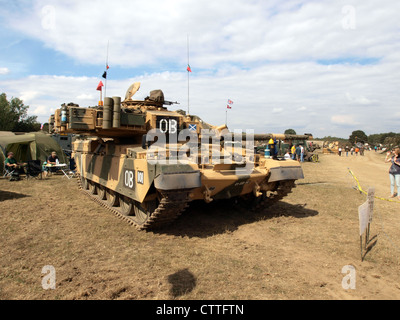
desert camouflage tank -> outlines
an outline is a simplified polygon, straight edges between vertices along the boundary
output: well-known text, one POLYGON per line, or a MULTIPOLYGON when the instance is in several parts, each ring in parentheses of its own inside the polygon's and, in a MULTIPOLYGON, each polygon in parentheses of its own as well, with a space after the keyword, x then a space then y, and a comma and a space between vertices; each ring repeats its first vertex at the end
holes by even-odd
POLYGON ((73 144, 72 155, 75 159, 80 187, 92 199, 141 230, 147 230, 160 228, 176 219, 193 200, 201 200, 208 203, 215 200, 238 198, 262 207, 286 197, 295 186, 295 180, 303 178, 303 172, 298 162, 277 157, 268 157, 254 153, 255 148, 252 131, 245 134, 228 132, 226 125, 218 127, 207 124, 197 116, 187 115, 182 111, 170 111, 164 106, 173 104, 165 100, 162 90, 153 90, 145 100, 133 100, 132 97, 140 87, 140 83, 135 83, 129 88, 123 101, 118 97, 104 98, 104 106, 83 108, 72 103, 62 105, 50 119, 52 131, 60 133, 72 133, 80 135, 73 144))

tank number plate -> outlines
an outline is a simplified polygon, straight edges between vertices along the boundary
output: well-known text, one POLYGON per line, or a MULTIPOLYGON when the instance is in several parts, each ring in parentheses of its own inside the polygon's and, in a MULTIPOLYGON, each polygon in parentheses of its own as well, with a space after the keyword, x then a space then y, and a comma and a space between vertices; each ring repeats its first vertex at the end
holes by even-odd
POLYGON ((124 177, 124 183, 125 187, 132 189, 134 189, 135 183, 134 185, 135 179, 135 175, 134 171, 130 170, 125 170, 124 177))
POLYGON ((167 118, 157 117, 157 127, 160 131, 161 133, 168 134, 177 134, 178 132, 179 123, 177 118, 167 118))
POLYGON ((137 181, 138 183, 143 185, 144 183, 144 172, 142 171, 138 171, 137 174, 137 181))

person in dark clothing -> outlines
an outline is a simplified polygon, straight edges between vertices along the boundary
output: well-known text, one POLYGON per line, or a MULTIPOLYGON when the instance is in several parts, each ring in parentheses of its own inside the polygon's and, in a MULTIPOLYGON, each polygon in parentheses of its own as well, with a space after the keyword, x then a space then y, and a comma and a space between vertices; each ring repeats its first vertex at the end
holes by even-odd
POLYGON ((391 162, 392 164, 389 170, 389 173, 391 185, 391 196, 389 197, 393 198, 397 195, 400 200, 399 191, 400 193, 400 148, 396 147, 394 151, 390 152, 387 153, 386 157, 385 162, 391 162), (395 193, 394 188, 395 190, 395 185, 397 185, 397 193, 395 193))
POLYGON ((58 164, 59 157, 58 157, 56 152, 54 150, 49 157, 48 156, 47 163, 50 164, 54 165, 58 164))
MULTIPOLYGON (((58 164, 59 160, 59 159, 56 152, 54 150, 49 157, 47 159, 47 165, 54 165, 54 166, 58 164)), ((59 169, 54 167, 54 168, 50 166, 51 167, 46 166, 45 169, 45 176, 48 176, 49 172, 52 173, 56 172, 59 169)))
POLYGON ((13 152, 9 152, 7 155, 7 157, 4 163, 6 171, 10 173, 13 172, 11 176, 10 181, 13 181, 20 180, 20 174, 24 174, 25 173, 23 167, 21 167, 25 164, 19 163, 18 163, 14 157, 14 156, 13 152))
POLYGON ((296 149, 295 153, 296 151, 296 161, 297 159, 300 163, 301 159, 301 149, 300 145, 297 145, 296 149))

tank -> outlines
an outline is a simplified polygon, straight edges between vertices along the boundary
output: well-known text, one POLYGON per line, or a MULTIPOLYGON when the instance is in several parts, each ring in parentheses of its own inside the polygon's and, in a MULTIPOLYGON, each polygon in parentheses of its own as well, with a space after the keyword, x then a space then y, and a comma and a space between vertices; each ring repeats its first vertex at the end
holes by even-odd
POLYGON ((226 125, 218 126, 211 125, 196 116, 187 114, 183 110, 172 111, 167 108, 175 102, 165 101, 162 90, 154 90, 143 100, 132 100, 133 95, 140 89, 140 83, 134 83, 128 90, 123 100, 119 97, 104 97, 104 105, 84 108, 72 103, 62 105, 50 118, 53 133, 67 134, 72 133, 76 135, 71 152, 76 164, 78 183, 83 192, 93 200, 140 230, 154 230, 159 229, 172 222, 186 209, 191 201, 199 200, 207 203, 224 199, 239 199, 256 208, 267 206, 280 200, 289 194, 295 186, 295 181, 304 178, 302 169, 298 161, 286 160, 281 157, 269 157, 255 152, 254 135, 251 131, 245 133, 229 131, 226 125))

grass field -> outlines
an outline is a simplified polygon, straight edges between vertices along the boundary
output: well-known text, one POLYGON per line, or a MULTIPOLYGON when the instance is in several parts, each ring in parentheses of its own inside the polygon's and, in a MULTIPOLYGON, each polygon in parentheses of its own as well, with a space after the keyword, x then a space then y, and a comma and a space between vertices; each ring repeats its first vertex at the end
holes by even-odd
POLYGON ((230 201, 215 202, 208 205, 202 202, 194 202, 175 223, 159 233, 139 232, 90 200, 78 190, 76 181, 53 175, 50 179, 13 182, 0 178, 0 299, 250 299, 255 300, 274 299, 400 299, 400 202, 376 201, 368 249, 362 263, 360 253, 358 207, 366 201, 366 196, 353 189, 355 182, 348 172, 350 167, 366 191, 369 186, 375 186, 377 196, 387 198, 390 194, 388 171, 389 165, 383 162, 385 156, 372 152, 366 152, 365 156, 341 157, 334 155, 320 155, 321 163, 303 163, 305 179, 298 181, 293 193, 277 204, 263 211, 252 212, 230 201), (54 266, 56 273, 56 290, 42 289, 42 268, 48 265, 54 266), (348 265, 355 267, 356 289, 344 289, 341 282, 346 275, 341 270, 348 265))

